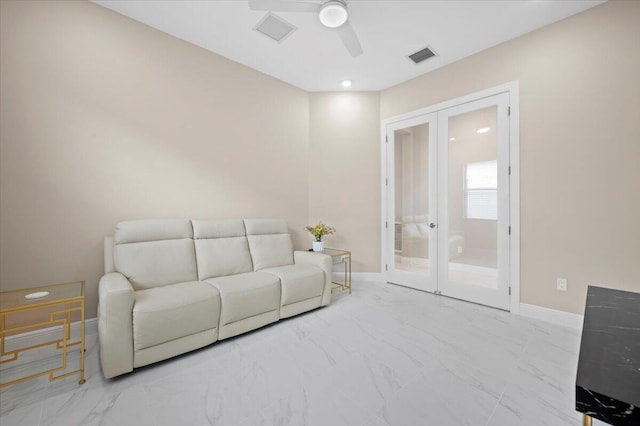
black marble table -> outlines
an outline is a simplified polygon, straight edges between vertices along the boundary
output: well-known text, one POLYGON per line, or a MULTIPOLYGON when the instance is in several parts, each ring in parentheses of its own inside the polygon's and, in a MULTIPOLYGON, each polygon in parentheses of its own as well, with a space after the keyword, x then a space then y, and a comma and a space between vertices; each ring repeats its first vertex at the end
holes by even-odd
POLYGON ((589 286, 587 297, 576 381, 576 410, 585 414, 585 424, 590 424, 590 418, 595 418, 613 425, 640 425, 640 293, 630 292, 589 286))

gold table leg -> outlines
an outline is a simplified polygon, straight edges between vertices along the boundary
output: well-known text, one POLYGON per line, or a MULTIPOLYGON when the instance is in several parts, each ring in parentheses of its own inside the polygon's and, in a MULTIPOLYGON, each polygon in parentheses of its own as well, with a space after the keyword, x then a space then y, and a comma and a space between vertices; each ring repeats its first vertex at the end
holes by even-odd
POLYGON ((583 426, 592 426, 592 417, 589 416, 585 414, 583 414, 583 426))
MULTIPOLYGON (((352 294, 352 287, 351 268, 351 254, 349 254, 348 262, 348 278, 349 294, 352 294)), ((345 270, 347 266, 347 265, 345 265, 345 270)))

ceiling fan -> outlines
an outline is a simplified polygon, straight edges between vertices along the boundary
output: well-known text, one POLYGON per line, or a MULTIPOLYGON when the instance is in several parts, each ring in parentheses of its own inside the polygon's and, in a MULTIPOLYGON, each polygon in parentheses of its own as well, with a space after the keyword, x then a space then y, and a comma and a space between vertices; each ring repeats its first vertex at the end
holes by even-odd
POLYGON ((345 47, 352 57, 357 57, 361 55, 363 51, 355 31, 348 20, 348 15, 347 4, 345 0, 326 0, 318 2, 311 1, 283 0, 249 0, 249 5, 250 9, 258 11, 289 12, 316 13, 321 23, 328 28, 335 29, 338 35, 345 47))

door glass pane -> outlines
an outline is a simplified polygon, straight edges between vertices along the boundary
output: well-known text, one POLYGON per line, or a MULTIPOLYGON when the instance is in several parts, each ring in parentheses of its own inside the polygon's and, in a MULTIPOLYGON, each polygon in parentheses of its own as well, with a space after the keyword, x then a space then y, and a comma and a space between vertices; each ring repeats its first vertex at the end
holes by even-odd
POLYGON ((449 227, 448 232, 448 276, 450 281, 492 288, 497 288, 497 208, 498 193, 497 165, 497 106, 487 108, 449 117, 448 202, 449 227))
POLYGON ((429 124, 423 124, 395 131, 394 135, 395 183, 395 206, 394 259, 395 269, 404 271, 428 273, 430 260, 429 249, 430 228, 428 227, 429 209, 429 124))

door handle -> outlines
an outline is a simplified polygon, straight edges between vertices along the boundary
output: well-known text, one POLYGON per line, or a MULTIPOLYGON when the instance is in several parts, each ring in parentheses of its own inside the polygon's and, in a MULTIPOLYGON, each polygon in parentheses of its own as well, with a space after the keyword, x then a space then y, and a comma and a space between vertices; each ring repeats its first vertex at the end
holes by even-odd
POLYGON ((431 228, 435 228, 436 226, 436 224, 434 223, 429 223, 429 227, 431 228))

